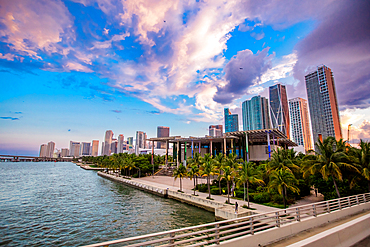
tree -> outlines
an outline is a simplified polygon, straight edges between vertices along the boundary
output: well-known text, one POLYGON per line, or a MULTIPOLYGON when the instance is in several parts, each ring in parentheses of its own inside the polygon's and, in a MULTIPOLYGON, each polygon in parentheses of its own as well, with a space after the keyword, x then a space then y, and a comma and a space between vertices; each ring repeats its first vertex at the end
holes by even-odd
POLYGON ((227 183, 227 187, 228 203, 230 203, 230 181, 231 183, 234 179, 236 175, 235 169, 234 168, 230 166, 225 165, 221 167, 222 172, 221 179, 225 179, 227 183))
POLYGON ((284 206, 285 209, 286 207, 286 200, 287 190, 292 190, 290 191, 299 193, 299 189, 296 185, 298 182, 294 176, 294 175, 289 169, 285 168, 280 168, 280 169, 272 171, 270 177, 270 181, 268 187, 269 192, 272 189, 277 189, 279 193, 283 196, 284 206))
POLYGON ((338 198, 341 198, 340 193, 337 186, 336 179, 342 182, 342 169, 346 168, 352 170, 359 172, 355 166, 345 162, 349 160, 349 158, 343 151, 341 143, 336 142, 336 141, 333 137, 329 137, 322 141, 319 138, 317 144, 318 152, 314 151, 316 155, 307 155, 304 159, 302 163, 302 167, 303 177, 307 178, 310 174, 321 173, 322 177, 326 180, 330 177, 332 178, 333 182, 338 198))
POLYGON ((220 195, 222 194, 221 189, 221 181, 222 173, 222 169, 221 169, 223 164, 225 160, 224 155, 221 153, 217 154, 214 159, 215 165, 215 172, 217 176, 218 174, 218 179, 217 177, 219 184, 219 191, 220 195))
POLYGON ((240 167, 242 167, 241 168, 238 173, 238 180, 237 185, 243 184, 244 190, 244 196, 243 200, 245 201, 246 191, 247 191, 247 197, 248 207, 249 209, 249 185, 252 184, 256 183, 260 184, 264 184, 264 182, 260 177, 259 169, 258 171, 254 166, 254 163, 250 162, 243 162, 240 167), (247 190, 246 189, 246 183, 247 185, 247 190))
POLYGON ((194 178, 194 188, 193 191, 194 189, 194 194, 195 196, 196 186, 196 178, 199 174, 199 169, 197 165, 193 165, 189 168, 188 175, 190 178, 190 179, 194 178))
MULTIPOLYGON (((362 140, 360 140, 360 149, 354 148, 353 148, 349 151, 351 155, 352 158, 353 156, 354 163, 359 167, 362 177, 366 179, 368 182, 368 190, 370 193, 370 144, 369 142, 365 142, 362 140)), ((351 184, 351 188, 354 184, 354 181, 358 180, 358 176, 356 176, 353 180, 351 184)))
POLYGON ((207 181, 209 196, 208 198, 211 199, 210 188, 210 176, 213 176, 215 173, 215 169, 214 162, 210 156, 210 154, 205 154, 202 160, 202 165, 200 169, 200 172, 201 176, 206 177, 207 177, 207 181))
POLYGON ((180 178, 180 191, 182 191, 182 178, 186 177, 187 176, 187 172, 186 167, 182 164, 180 164, 180 166, 178 168, 174 169, 173 175, 175 180, 178 178, 180 178))
POLYGON ((293 149, 278 149, 272 153, 272 155, 271 159, 268 163, 268 169, 270 172, 274 170, 277 170, 282 168, 284 169, 288 169, 292 172, 295 171, 299 171, 299 166, 297 166, 297 162, 296 153, 293 149))

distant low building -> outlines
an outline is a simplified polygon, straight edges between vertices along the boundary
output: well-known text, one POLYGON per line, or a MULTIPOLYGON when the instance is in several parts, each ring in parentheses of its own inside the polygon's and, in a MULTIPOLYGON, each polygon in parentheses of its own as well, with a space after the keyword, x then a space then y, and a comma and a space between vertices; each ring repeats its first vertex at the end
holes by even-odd
POLYGON ((46 144, 42 144, 40 147, 40 150, 39 157, 47 157, 47 145, 46 144))

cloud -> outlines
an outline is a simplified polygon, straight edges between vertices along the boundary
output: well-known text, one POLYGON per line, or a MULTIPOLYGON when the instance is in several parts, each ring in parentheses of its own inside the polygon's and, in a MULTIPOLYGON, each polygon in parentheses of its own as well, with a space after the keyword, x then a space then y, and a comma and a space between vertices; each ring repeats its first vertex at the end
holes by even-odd
MULTIPOLYGON (((338 102, 342 110, 349 108, 366 108, 370 107, 370 67, 370 17, 369 13, 370 5, 370 1, 342 1, 332 8, 327 10, 330 14, 321 19, 320 25, 296 46, 298 60, 294 69, 294 77, 304 83, 304 75, 313 70, 322 63, 331 68, 334 76, 338 102)), ((304 85, 299 86, 304 88, 304 85)))
POLYGON ((264 32, 262 30, 260 33, 256 33, 256 32, 251 33, 251 37, 255 38, 256 40, 260 40, 264 38, 265 36, 264 32))
POLYGON ((0 119, 9 120, 13 120, 11 121, 15 120, 19 120, 19 118, 7 117, 0 117, 0 119))
POLYGON ((266 71, 261 77, 260 85, 261 84, 265 83, 269 81, 277 80, 288 77, 293 75, 293 68, 297 61, 297 56, 296 52, 292 52, 294 53, 281 57, 280 61, 276 61, 277 63, 276 65, 266 71))
POLYGON ((66 69, 66 71, 70 71, 72 70, 82 72, 93 72, 93 70, 92 70, 86 66, 83 65, 79 63, 70 61, 69 63, 68 61, 66 65, 62 65, 64 66, 62 67, 66 69))
POLYGON ((68 10, 61 1, 31 1, 13 0, 11 1, 3 1, 0 10, 0 16, 4 17, 0 19, 0 22, 4 28, 0 29, 0 33, 1 41, 10 44, 12 50, 18 52, 19 54, 29 56, 36 59, 43 59, 38 55, 39 49, 50 54, 62 49, 64 48, 56 45, 63 40, 67 41, 75 38, 72 26, 73 25, 72 18, 68 10))
POLYGON ((112 112, 117 113, 121 113, 123 111, 119 110, 111 110, 112 112))
POLYGON ((254 54, 251 50, 245 49, 247 50, 240 51, 233 57, 225 67, 225 74, 226 84, 217 88, 217 92, 213 99, 215 101, 219 103, 225 104, 230 103, 235 99, 240 98, 246 91, 250 87, 254 85, 259 81, 261 77, 267 70, 271 68, 271 54, 269 57, 268 54, 269 48, 266 48, 261 51, 254 54))
POLYGON ((154 111, 145 111, 150 114, 154 114, 158 115, 162 112, 158 111, 152 110, 154 111))

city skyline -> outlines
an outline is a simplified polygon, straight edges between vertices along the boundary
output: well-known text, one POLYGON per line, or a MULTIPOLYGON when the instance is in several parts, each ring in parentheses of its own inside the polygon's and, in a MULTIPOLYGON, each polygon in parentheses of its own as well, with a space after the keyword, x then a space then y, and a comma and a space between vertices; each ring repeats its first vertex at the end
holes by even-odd
POLYGON ((170 126, 172 135, 190 136, 203 136, 208 133, 209 124, 223 124, 224 107, 239 115, 239 129, 242 129, 242 103, 258 95, 268 97, 269 87, 278 83, 286 85, 288 98, 307 98, 304 75, 323 64, 333 70, 343 138, 347 139, 347 126, 352 123, 350 140, 370 139, 370 32, 369 2, 356 0, 292 1, 287 4, 272 0, 261 3, 250 1, 165 1, 77 0, 29 1, 13 0, 0 3, 0 46, 0 84, 2 91, 0 98, 0 154, 39 155, 41 144, 53 141, 58 149, 68 147, 72 139, 83 143, 99 139, 99 150, 104 140, 102 133, 109 129, 127 136, 135 136, 136 131, 144 130, 148 137, 156 137, 157 126, 170 126))

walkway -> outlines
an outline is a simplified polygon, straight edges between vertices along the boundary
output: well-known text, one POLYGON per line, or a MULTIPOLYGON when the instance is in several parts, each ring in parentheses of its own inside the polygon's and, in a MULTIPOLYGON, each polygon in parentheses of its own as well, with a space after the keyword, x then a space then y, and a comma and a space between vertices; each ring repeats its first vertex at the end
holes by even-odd
MULTIPOLYGON (((172 190, 176 191, 180 189, 180 179, 176 179, 175 181, 173 177, 161 176, 154 176, 154 179, 151 175, 150 177, 138 178, 134 178, 131 180, 137 181, 144 182, 150 185, 158 187, 164 189, 168 188, 172 190)), ((182 181, 182 189, 185 193, 190 194, 194 194, 193 188, 194 186, 194 182, 188 178, 184 178, 182 181)), ((277 208, 262 205, 253 203, 250 203, 250 207, 256 209, 256 212, 260 213, 269 212, 277 210, 277 208)), ((215 202, 225 203, 227 199, 227 195, 211 195, 215 202)), ((230 202, 234 204, 238 202, 239 207, 242 207, 243 205, 247 205, 247 202, 230 198, 230 202)), ((205 199, 208 197, 208 193, 197 192, 195 193, 200 197, 205 199)), ((198 179, 198 183, 206 183, 206 178, 201 178, 203 179, 198 179)))
POLYGON ((321 193, 317 193, 317 198, 313 189, 312 191, 311 189, 310 194, 310 195, 304 197, 299 200, 296 201, 295 204, 290 205, 289 207, 295 207, 308 204, 314 203, 322 201, 324 201, 324 197, 321 193))

